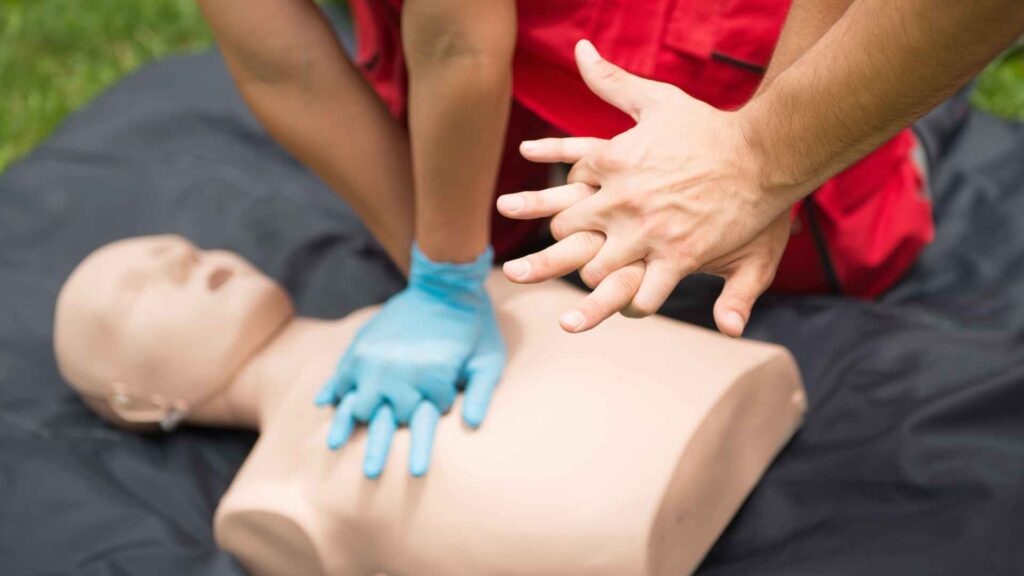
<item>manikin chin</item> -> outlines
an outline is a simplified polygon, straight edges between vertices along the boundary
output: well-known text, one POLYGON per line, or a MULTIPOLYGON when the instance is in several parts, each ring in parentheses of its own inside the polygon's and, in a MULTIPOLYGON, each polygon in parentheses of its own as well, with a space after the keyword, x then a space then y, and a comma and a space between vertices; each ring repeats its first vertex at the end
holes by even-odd
POLYGON ((214 517, 215 539, 253 574, 432 576, 677 575, 693 571, 798 425, 805 408, 803 389, 791 355, 776 346, 729 338, 659 316, 639 321, 616 317, 586 334, 568 335, 557 327, 557 315, 577 301, 580 292, 557 281, 530 287, 513 286, 496 273, 487 282, 509 350, 509 362, 483 427, 471 431, 461 421, 458 403, 438 426, 431 468, 425 478, 411 478, 406 469, 409 439, 405 430, 397 432, 383 477, 367 481, 361 471, 366 436, 361 430, 338 452, 325 447, 332 410, 316 408, 312 400, 372 308, 332 321, 298 317, 285 291, 242 258, 224 251, 201 251, 180 236, 153 236, 118 241, 96 250, 77 267, 61 291, 56 309, 55 346, 60 372, 95 412, 117 426, 152 432, 179 424, 259 429, 260 438, 222 500, 214 517))

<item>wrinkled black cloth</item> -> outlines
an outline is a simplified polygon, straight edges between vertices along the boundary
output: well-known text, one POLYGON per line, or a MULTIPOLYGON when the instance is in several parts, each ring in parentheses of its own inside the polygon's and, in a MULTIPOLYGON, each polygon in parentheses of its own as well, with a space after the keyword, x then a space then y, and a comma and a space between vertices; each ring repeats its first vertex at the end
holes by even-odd
MULTIPOLYGON (((387 297, 402 287, 402 279, 348 207, 269 139, 242 103, 216 54, 169 59, 133 75, 69 120, 56 135, 0 177, 0 574, 242 574, 241 566, 214 545, 210 523, 215 507, 254 441, 253 433, 187 429, 165 436, 139 436, 106 426, 81 403, 56 372, 51 343, 54 300, 63 281, 79 260, 104 243, 131 235, 181 233, 203 247, 236 250, 287 287, 302 314, 334 318, 387 297)), ((900 285, 875 303, 832 297, 765 296, 753 316, 747 335, 787 346, 798 359, 812 404, 805 425, 777 460, 700 568, 705 575, 1024 574, 1024 222, 1024 128, 969 110, 959 97, 917 124, 930 153, 938 233, 935 241, 900 285)), ((686 282, 664 309, 669 315, 708 325, 716 283, 699 279, 686 282)))

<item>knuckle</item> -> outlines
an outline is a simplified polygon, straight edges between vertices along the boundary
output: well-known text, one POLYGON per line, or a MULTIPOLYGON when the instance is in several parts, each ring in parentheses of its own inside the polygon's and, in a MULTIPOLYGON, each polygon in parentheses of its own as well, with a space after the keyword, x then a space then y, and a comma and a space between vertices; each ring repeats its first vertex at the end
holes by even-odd
POLYGON ((543 251, 526 258, 530 264, 530 268, 535 272, 548 270, 552 265, 551 255, 543 251))
POLYGON ((556 241, 561 241, 567 237, 567 226, 564 219, 557 216, 550 220, 549 228, 552 236, 556 241))
POLYGON ((605 65, 601 66, 598 72, 599 79, 609 83, 619 83, 623 81, 625 77, 624 71, 618 67, 606 62, 605 65))
POLYGON ((586 159, 582 159, 572 166, 567 177, 567 184, 587 185, 594 180, 593 175, 593 171, 590 166, 590 164, 586 159))
POLYGON ((588 321, 592 321, 601 318, 605 316, 604 311, 600 303, 591 298, 587 298, 580 302, 578 306, 578 309, 588 321))
POLYGON ((768 262, 763 262, 758 264, 755 270, 755 277, 762 291, 766 289, 774 280, 776 273, 777 267, 768 262))
POLYGON ((638 197, 628 198, 623 200, 626 204, 620 207, 620 209, 627 209, 626 206, 630 209, 639 220, 638 231, 641 237, 652 239, 659 239, 660 241, 667 242, 673 240, 673 228, 671 220, 665 216, 663 212, 655 210, 648 210, 638 197))
POLYGON ((613 147, 608 147, 596 156, 595 162, 601 169, 609 171, 620 171, 628 168, 631 164, 630 155, 619 148, 613 147))
POLYGON ((669 103, 674 99, 678 97, 680 90, 679 88, 671 84, 660 82, 652 82, 649 86, 649 91, 654 102, 661 104, 669 103))
POLYGON ((545 209, 546 204, 546 200, 544 195, 539 192, 525 192, 521 194, 524 210, 532 212, 545 209))
POLYGON ((599 284, 608 276, 607 267, 604 262, 597 259, 594 259, 584 264, 582 269, 580 269, 580 276, 586 276, 595 284, 599 284))
POLYGON ((603 245, 605 241, 605 236, 601 233, 594 231, 585 231, 580 233, 580 242, 582 247, 589 253, 596 253, 603 245))
POLYGON ((629 306, 630 316, 637 318, 647 317, 655 314, 658 310, 658 306, 648 298, 639 298, 633 300, 629 306))
POLYGON ((641 226, 650 231, 658 227, 655 222, 655 219, 649 216, 645 216, 645 204, 640 195, 627 193, 620 196, 616 199, 617 210, 642 218, 641 226))
POLYGON ((595 191, 594 187, 587 183, 582 181, 574 181, 569 183, 569 191, 575 199, 581 200, 592 195, 595 191))
POLYGON ((631 270, 623 269, 608 277, 606 281, 613 282, 612 288, 616 290, 619 294, 626 295, 631 298, 636 292, 639 287, 641 276, 631 270))
POLYGON ((744 310, 749 309, 753 304, 756 298, 756 294, 744 289, 737 289, 730 292, 727 297, 723 299, 729 308, 744 310))
MULTIPOLYGON (((693 237, 693 225, 684 217, 680 217, 680 215, 672 210, 659 219, 663 221, 661 227, 665 237, 679 242, 686 242, 693 237)), ((695 246, 690 245, 691 252, 697 251, 695 246)))
POLYGON ((573 184, 582 183, 582 179, 580 175, 579 169, 577 168, 579 164, 578 163, 570 169, 566 177, 567 184, 573 184))
POLYGON ((598 265, 594 264, 593 261, 584 265, 579 271, 580 277, 586 285, 592 289, 594 289, 601 283, 605 276, 598 265))
POLYGON ((695 254, 692 247, 687 243, 681 243, 673 247, 672 254, 672 265, 678 270, 688 272, 698 270, 701 265, 701 261, 695 254))

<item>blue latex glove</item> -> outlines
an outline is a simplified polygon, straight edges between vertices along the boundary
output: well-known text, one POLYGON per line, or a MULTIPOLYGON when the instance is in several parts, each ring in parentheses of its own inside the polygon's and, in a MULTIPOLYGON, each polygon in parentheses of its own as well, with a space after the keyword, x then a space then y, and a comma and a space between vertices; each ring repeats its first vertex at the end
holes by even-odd
POLYGON ((367 477, 374 478, 381 474, 396 424, 410 424, 412 438, 409 467, 413 475, 422 476, 429 466, 434 431, 441 414, 449 410, 454 400, 459 382, 467 382, 463 418, 472 427, 480 426, 505 363, 505 348, 483 283, 491 268, 492 252, 489 248, 471 264, 433 263, 414 245, 408 287, 387 301, 380 311, 358 332, 331 379, 323 386, 315 401, 319 405, 339 405, 328 438, 328 446, 336 450, 346 442, 356 422, 369 422, 369 435, 364 470, 367 477))

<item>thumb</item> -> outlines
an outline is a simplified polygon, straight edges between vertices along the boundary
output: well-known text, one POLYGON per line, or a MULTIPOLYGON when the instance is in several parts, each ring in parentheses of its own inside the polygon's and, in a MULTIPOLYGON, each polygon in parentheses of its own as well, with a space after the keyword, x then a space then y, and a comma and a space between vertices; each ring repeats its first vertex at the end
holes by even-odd
POLYGON ((609 62, 602 57, 590 41, 584 39, 576 43, 575 50, 576 61, 582 77, 588 88, 603 100, 630 115, 634 120, 638 120, 642 110, 653 101, 654 92, 661 89, 660 83, 636 76, 609 62))
POLYGON ((714 306, 714 317, 719 330, 726 335, 737 338, 741 336, 749 319, 752 308, 758 297, 769 287, 774 275, 770 269, 757 260, 749 260, 744 262, 730 275, 726 279, 724 287, 714 306))

